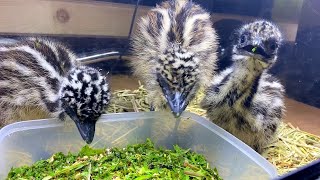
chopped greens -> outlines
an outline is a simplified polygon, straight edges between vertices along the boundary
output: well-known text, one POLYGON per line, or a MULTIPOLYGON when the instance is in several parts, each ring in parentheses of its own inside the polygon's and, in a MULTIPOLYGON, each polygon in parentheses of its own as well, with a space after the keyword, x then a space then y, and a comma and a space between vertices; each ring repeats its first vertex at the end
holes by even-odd
POLYGON ((252 52, 254 53, 256 51, 257 47, 253 47, 255 48, 252 48, 252 52))
MULTIPOLYGON (((284 174, 294 170, 315 160, 320 158, 320 137, 316 135, 303 131, 289 123, 281 122, 280 125, 277 137, 273 143, 266 147, 266 151, 263 155, 266 159, 276 167, 279 174, 284 174)), ((113 93, 113 98, 107 112, 113 113, 129 112, 133 111, 138 112, 145 111, 149 111, 150 106, 147 101, 147 90, 139 83, 139 88, 134 90, 118 90, 113 93)), ((195 97, 194 101, 191 101, 187 108, 188 111, 195 113, 201 116, 206 116, 206 111, 199 106, 205 94, 203 89, 200 89, 195 97)), ((254 51, 258 50, 256 48, 254 51)))
POLYGON ((215 168, 211 169, 204 156, 188 150, 180 148, 179 146, 175 145, 173 150, 171 150, 160 148, 156 148, 153 142, 149 138, 145 143, 132 145, 129 145, 125 148, 119 148, 115 147, 111 149, 93 149, 86 145, 82 148, 80 152, 76 155, 70 153, 66 155, 60 152, 55 154, 47 160, 41 160, 30 166, 25 166, 17 168, 12 168, 7 177, 8 180, 25 179, 40 179, 44 180, 61 179, 120 179, 133 179, 137 180, 154 179, 181 179, 185 180, 192 179, 211 179, 220 180, 222 179, 215 168))

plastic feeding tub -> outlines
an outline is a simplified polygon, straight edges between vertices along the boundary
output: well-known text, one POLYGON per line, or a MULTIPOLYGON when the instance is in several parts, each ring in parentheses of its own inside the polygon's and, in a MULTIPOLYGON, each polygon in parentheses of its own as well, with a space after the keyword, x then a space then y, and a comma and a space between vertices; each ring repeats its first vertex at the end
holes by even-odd
MULTIPOLYGON (((90 146, 97 148, 103 148, 116 146, 123 147, 129 144, 142 143, 149 137, 157 145, 169 148, 176 144, 184 148, 189 148, 205 156, 212 167, 216 167, 221 177, 225 179, 270 179, 278 176, 272 164, 242 142, 224 130, 202 117, 192 113, 187 112, 183 113, 180 120, 176 120, 169 114, 162 112, 145 112, 143 113, 123 113, 102 115, 96 125, 96 132, 95 137, 90 146)), ((46 159, 50 158, 52 154, 59 152, 78 152, 85 144, 81 137, 74 123, 70 120, 63 122, 56 119, 47 119, 43 120, 39 120, 20 122, 9 125, 0 130, 0 179, 4 179, 11 168, 23 165, 29 165, 41 159, 46 159)))

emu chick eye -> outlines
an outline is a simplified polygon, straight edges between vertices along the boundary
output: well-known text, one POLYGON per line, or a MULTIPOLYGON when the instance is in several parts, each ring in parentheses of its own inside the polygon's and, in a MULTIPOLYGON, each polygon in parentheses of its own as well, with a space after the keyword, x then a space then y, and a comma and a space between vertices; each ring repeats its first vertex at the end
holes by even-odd
POLYGON ((278 46, 279 45, 274 42, 271 42, 269 45, 270 50, 275 51, 273 50, 277 50, 276 49, 278 46))
POLYGON ((242 35, 240 41, 240 43, 244 43, 246 40, 246 36, 244 35, 242 35))

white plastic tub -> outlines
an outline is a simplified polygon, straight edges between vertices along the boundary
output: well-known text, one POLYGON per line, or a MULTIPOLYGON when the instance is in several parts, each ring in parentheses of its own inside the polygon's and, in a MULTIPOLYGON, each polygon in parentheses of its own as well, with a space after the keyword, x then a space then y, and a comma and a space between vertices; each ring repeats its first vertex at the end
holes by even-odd
MULTIPOLYGON (((206 156, 212 167, 217 167, 219 174, 225 179, 246 179, 270 179, 278 176, 274 167, 265 159, 242 142, 227 132, 204 118, 192 113, 185 112, 182 116, 182 118, 177 129, 174 125, 178 121, 169 115, 162 112, 147 112, 143 113, 124 113, 103 115, 97 123, 95 138, 91 145, 97 148, 110 147, 114 146, 123 147, 128 144, 145 142, 146 138, 151 138, 156 144, 170 148, 175 144, 185 148, 190 148, 206 156)), ((40 159, 48 159, 53 153, 62 152, 67 153, 68 151, 77 152, 85 144, 82 140, 78 132, 74 123, 70 120, 63 122, 56 119, 48 119, 22 122, 9 125, 0 130, 0 179, 4 179, 12 166, 29 165, 40 159)))

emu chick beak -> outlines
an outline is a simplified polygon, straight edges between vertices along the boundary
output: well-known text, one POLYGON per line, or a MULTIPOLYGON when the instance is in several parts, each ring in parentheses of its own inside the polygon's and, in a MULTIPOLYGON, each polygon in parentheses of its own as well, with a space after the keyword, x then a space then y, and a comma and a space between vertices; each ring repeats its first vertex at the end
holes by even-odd
POLYGON ((172 92, 174 93, 169 93, 171 94, 170 96, 166 96, 168 103, 172 112, 175 117, 180 117, 180 116, 185 109, 187 105, 186 101, 184 100, 186 99, 181 93, 177 92, 172 92))
POLYGON ((93 141, 94 136, 95 132, 95 127, 96 121, 89 121, 83 122, 75 121, 75 123, 81 136, 86 143, 89 144, 93 141))
POLYGON ((183 93, 176 91, 172 90, 167 82, 158 74, 157 76, 159 84, 165 97, 170 108, 173 114, 176 118, 179 117, 186 108, 188 104, 188 102, 186 102, 186 98, 188 95, 188 93, 183 93))
POLYGON ((83 140, 88 144, 90 144, 93 140, 95 132, 95 128, 96 122, 97 121, 89 119, 87 120, 81 121, 76 114, 73 109, 72 109, 68 107, 68 108, 65 109, 65 111, 75 123, 80 134, 83 140))

